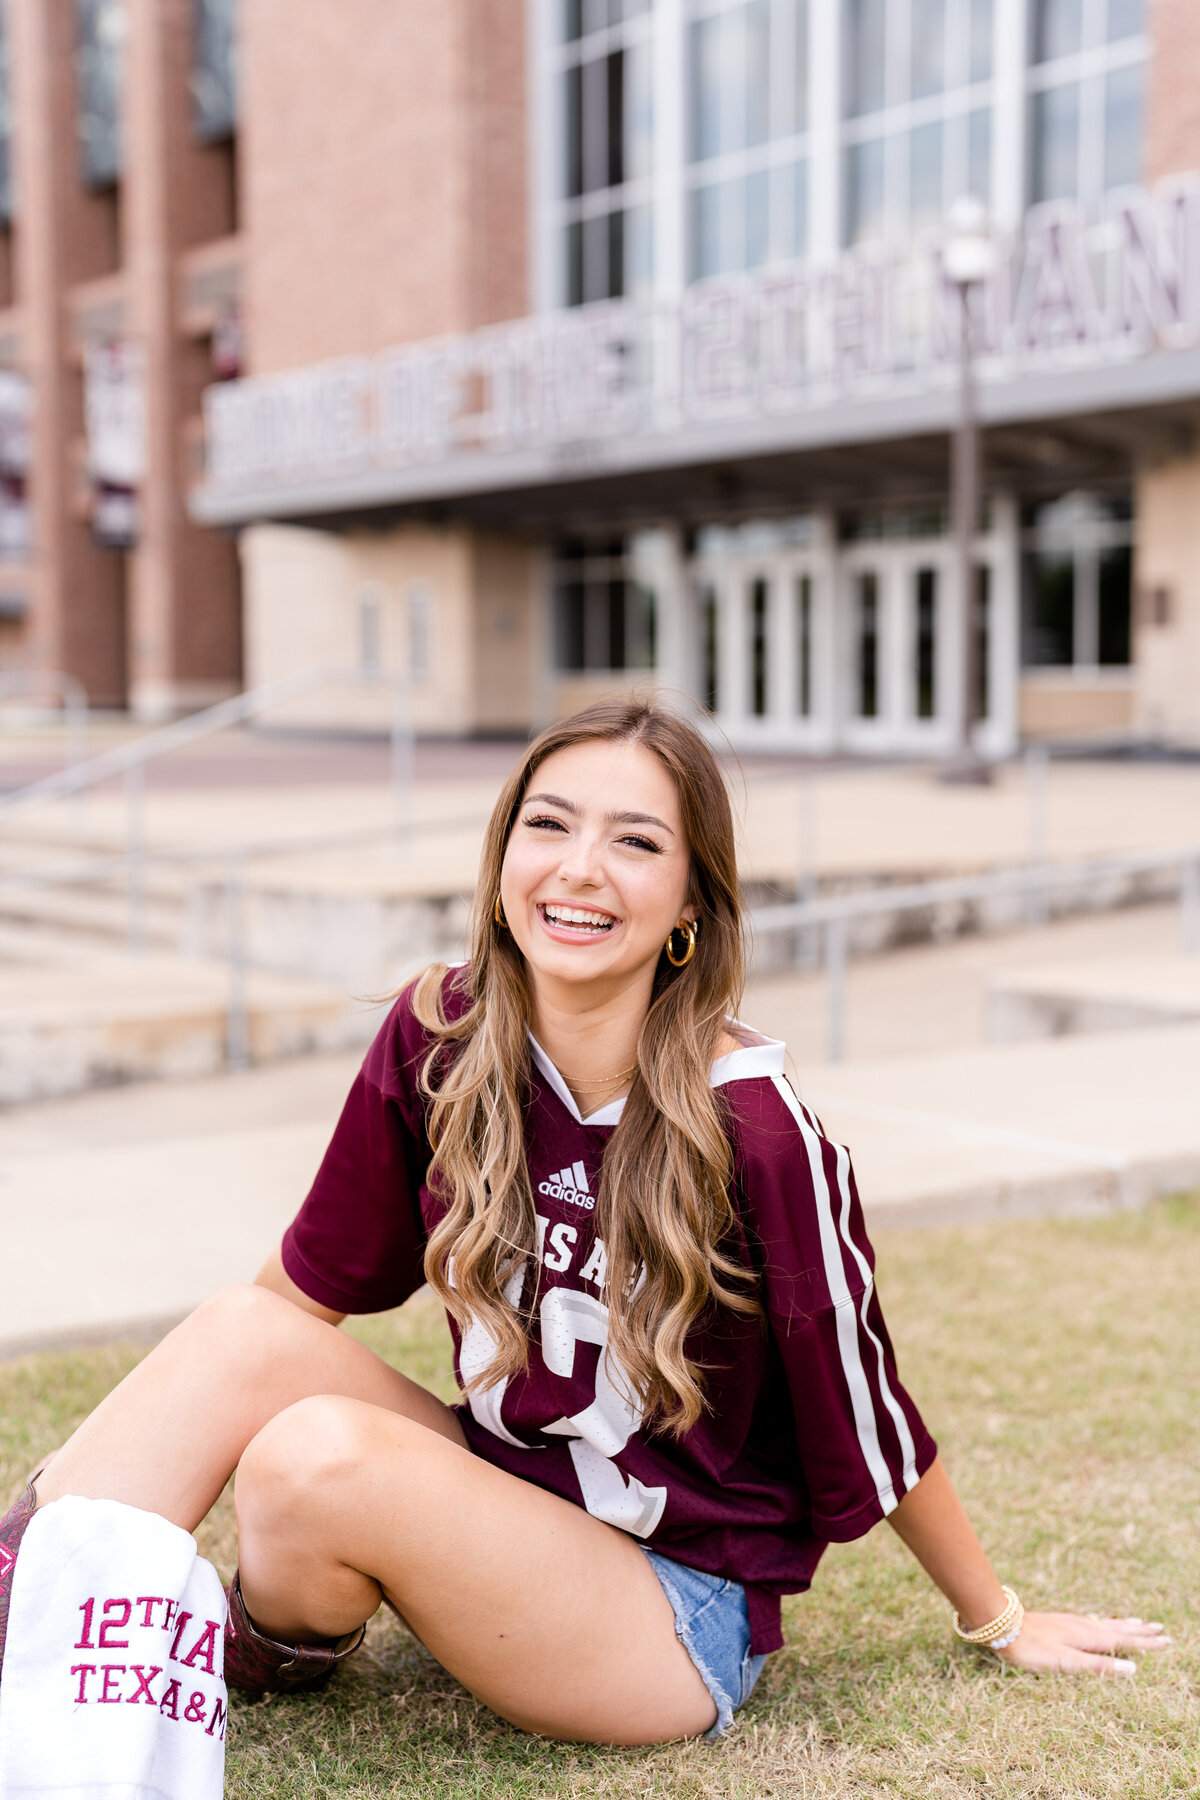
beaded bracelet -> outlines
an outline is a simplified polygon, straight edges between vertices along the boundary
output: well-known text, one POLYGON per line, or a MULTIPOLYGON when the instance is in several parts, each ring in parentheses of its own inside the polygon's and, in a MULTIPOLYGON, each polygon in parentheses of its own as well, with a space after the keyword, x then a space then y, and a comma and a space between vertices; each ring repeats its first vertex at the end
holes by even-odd
POLYGON ((1010 1646, 1021 1632, 1024 1618, 1024 1608, 1015 1590, 1004 1584, 1002 1590, 1006 1598, 1005 1609, 991 1621, 969 1632, 962 1628, 958 1612, 954 1611, 952 1623, 955 1634, 966 1643, 998 1651, 1010 1646))

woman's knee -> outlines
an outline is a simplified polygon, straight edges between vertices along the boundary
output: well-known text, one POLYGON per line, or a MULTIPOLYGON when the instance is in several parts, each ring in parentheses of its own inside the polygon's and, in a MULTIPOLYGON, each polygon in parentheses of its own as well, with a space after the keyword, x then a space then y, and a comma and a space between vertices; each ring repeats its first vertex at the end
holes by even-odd
POLYGON ((377 1434, 373 1408, 361 1402, 330 1394, 304 1398, 281 1411, 251 1440, 238 1465, 234 1495, 241 1528, 270 1520, 276 1526, 343 1500, 354 1475, 370 1462, 377 1434))
POLYGON ((177 1330, 191 1341, 199 1340, 200 1351, 208 1357, 259 1355, 270 1355, 281 1348, 292 1347, 307 1328, 321 1323, 279 1295, 252 1284, 238 1284, 218 1290, 199 1305, 177 1330))

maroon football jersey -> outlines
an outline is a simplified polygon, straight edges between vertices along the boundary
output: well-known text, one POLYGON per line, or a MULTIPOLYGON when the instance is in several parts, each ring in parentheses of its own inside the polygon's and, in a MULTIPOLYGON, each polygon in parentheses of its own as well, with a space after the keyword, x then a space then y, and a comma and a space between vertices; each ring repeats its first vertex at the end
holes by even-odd
MULTIPOLYGON (((559 1072, 533 1042, 525 1146, 537 1218, 539 1269, 516 1269, 508 1296, 533 1307, 528 1371, 483 1390, 466 1386, 489 1362, 493 1343, 480 1325, 454 1334, 461 1421, 472 1450, 499 1467, 554 1492, 680 1562, 746 1584, 754 1653, 781 1645, 779 1595, 806 1589, 827 1542, 853 1540, 890 1512, 934 1459, 935 1446, 898 1379, 873 1280, 873 1259, 846 1151, 827 1140, 784 1076, 784 1045, 760 1038, 717 1060, 711 1075, 723 1098, 734 1163, 735 1255, 759 1276, 765 1321, 720 1309, 692 1330, 687 1352, 706 1372, 706 1412, 681 1439, 644 1424, 640 1408, 606 1348, 605 1247, 596 1234, 594 1206, 604 1149, 624 1105, 618 1100, 583 1121, 559 1072)), ((396 1306, 422 1284, 425 1240, 443 1207, 425 1184, 430 1151, 416 1075, 429 1039, 402 995, 366 1056, 314 1184, 283 1243, 284 1268, 303 1293, 332 1310, 363 1314, 396 1306)), ((448 975, 447 1009, 466 1004, 448 975)))

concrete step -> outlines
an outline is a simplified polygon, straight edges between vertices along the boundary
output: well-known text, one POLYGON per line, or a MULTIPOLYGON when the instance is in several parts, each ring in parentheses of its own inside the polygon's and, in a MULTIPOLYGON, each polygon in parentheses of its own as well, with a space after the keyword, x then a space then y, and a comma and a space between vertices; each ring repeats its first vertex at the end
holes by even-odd
MULTIPOLYGON (((62 940, 60 933, 0 929, 0 1105, 14 1105, 132 1081, 189 1079, 219 1073, 227 1066, 231 1018, 231 985, 224 967, 154 952, 137 959, 62 940)), ((375 1030, 380 1009, 351 1000, 335 985, 294 977, 250 973, 245 981, 245 1039, 250 1064, 362 1047, 375 1030)))
POLYGON ((999 972, 988 981, 986 1000, 986 1028, 989 1041, 998 1044, 1092 1032, 1101 1032, 1200 1021, 1200 954, 1141 957, 999 972))
MULTIPOLYGON (((5 882, 0 878, 0 921, 11 927, 28 927, 42 932, 52 930, 69 940, 117 947, 127 941, 130 925, 130 902, 123 885, 94 882, 56 886, 45 883, 5 882)), ((146 944, 175 951, 186 941, 189 899, 178 887, 158 880, 147 883, 143 897, 142 912, 146 944)))
POLYGON ((871 1224, 922 1225, 1041 1213, 1090 1213, 1136 1208, 1155 1198, 1192 1189, 1200 1182, 1200 1026, 1192 1023, 1125 1034, 1095 1034, 1056 1041, 983 1047, 939 1054, 800 1068, 799 1092, 819 1115, 828 1133, 851 1148, 862 1198, 871 1224))

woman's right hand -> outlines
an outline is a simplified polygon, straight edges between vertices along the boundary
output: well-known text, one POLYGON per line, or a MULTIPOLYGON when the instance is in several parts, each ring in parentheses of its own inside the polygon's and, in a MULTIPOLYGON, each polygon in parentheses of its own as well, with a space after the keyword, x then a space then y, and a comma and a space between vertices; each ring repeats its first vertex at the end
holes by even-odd
POLYGON ((1086 1672, 1102 1675, 1133 1676, 1138 1664, 1120 1652, 1141 1653, 1166 1648, 1172 1643, 1161 1624, 1133 1618, 1098 1618, 1067 1613, 1025 1613, 1019 1636, 1005 1649, 993 1652, 1003 1662, 1036 1672, 1086 1672))

